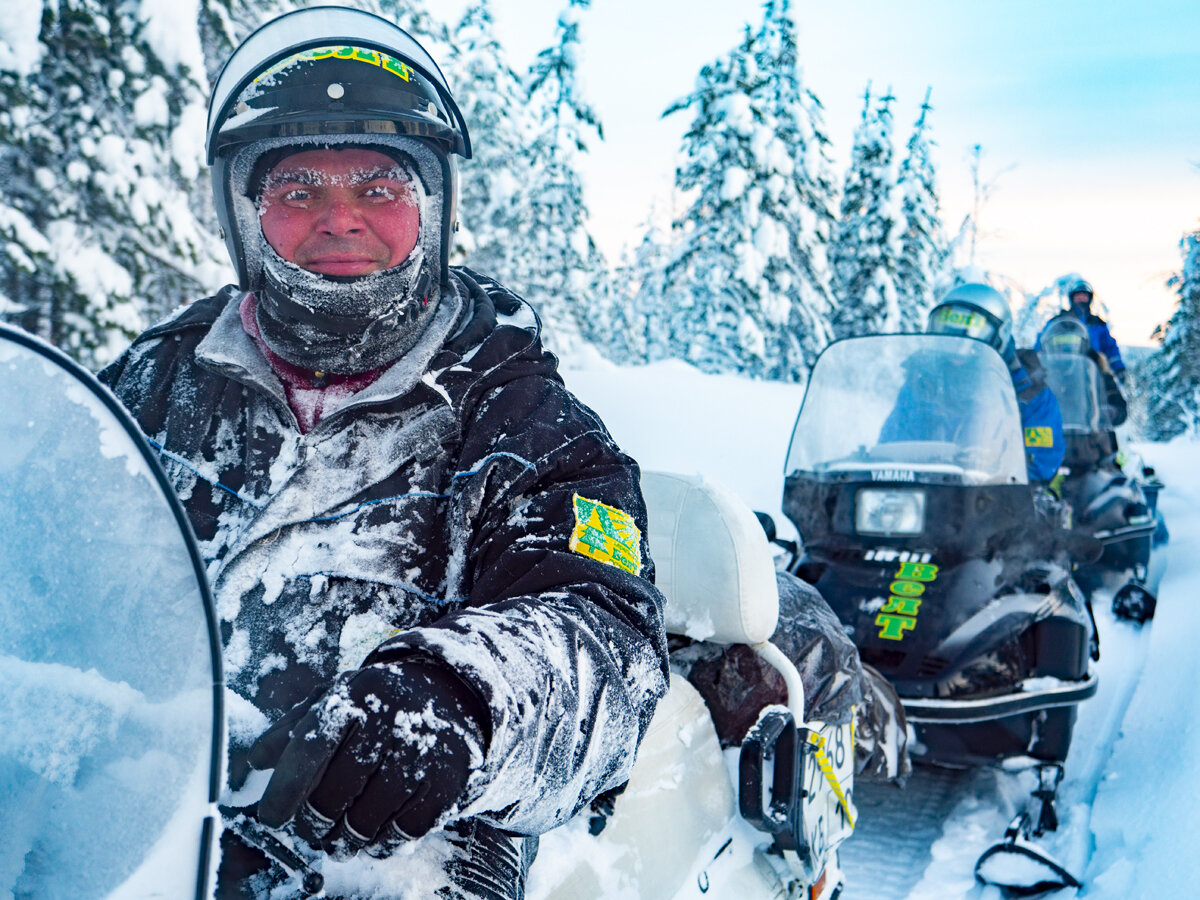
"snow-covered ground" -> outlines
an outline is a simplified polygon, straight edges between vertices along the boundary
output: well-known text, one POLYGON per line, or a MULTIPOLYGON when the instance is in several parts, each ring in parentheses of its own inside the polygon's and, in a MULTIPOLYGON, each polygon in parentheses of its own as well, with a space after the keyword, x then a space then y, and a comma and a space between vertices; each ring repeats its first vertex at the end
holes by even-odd
MULTIPOLYGON (((1146 630, 1114 619, 1105 608, 1097 611, 1101 633, 1100 693, 1082 706, 1060 799, 1063 826, 1046 844, 1072 871, 1085 875, 1081 898, 1194 897, 1200 864, 1192 839, 1200 820, 1193 798, 1200 794, 1200 754, 1189 738, 1199 736, 1200 657, 1193 652, 1195 631, 1190 604, 1200 578, 1200 560, 1192 550, 1200 541, 1200 444, 1183 440, 1140 448, 1167 484, 1159 500, 1171 532, 1168 568, 1161 586, 1157 617, 1146 630)), ((591 360, 563 373, 569 388, 600 414, 619 443, 646 468, 705 475, 730 487, 753 508, 773 513, 782 534, 793 532, 779 509, 787 444, 804 393, 801 387, 704 374, 676 360, 639 367, 617 367, 591 360)), ((996 839, 1032 786, 1031 775, 984 771, 931 787, 944 793, 935 802, 915 802, 912 794, 892 805, 896 809, 936 809, 941 823, 928 823, 928 847, 914 857, 915 868, 889 896, 920 898, 999 897, 995 889, 981 890, 973 883, 973 861, 996 839)), ((856 886, 854 868, 848 865, 848 897, 881 897, 879 875, 864 863, 856 886)), ((888 803, 876 796, 864 813, 888 818, 888 803)))
POLYGON ((1159 500, 1171 534, 1167 571, 1162 582, 1157 613, 1150 632, 1145 666, 1092 804, 1092 849, 1085 872, 1089 898, 1101 900, 1136 897, 1185 897, 1200 894, 1200 857, 1195 842, 1200 822, 1196 799, 1200 793, 1200 656, 1196 653, 1197 619, 1191 604, 1196 601, 1200 579, 1200 443, 1178 440, 1169 445, 1148 445, 1141 448, 1148 461, 1154 464, 1167 486, 1159 500))

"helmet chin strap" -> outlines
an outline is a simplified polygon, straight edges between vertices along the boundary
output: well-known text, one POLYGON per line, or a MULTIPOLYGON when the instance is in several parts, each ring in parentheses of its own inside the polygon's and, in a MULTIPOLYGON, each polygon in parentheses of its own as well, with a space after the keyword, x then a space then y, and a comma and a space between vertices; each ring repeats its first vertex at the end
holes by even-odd
POLYGON ((420 245, 398 266, 361 276, 331 276, 306 270, 281 258, 260 234, 263 271, 257 290, 257 319, 263 340, 272 351, 292 364, 317 371, 350 374, 373 370, 393 362, 414 346, 432 319, 439 300, 437 281, 429 272, 426 257, 420 245))

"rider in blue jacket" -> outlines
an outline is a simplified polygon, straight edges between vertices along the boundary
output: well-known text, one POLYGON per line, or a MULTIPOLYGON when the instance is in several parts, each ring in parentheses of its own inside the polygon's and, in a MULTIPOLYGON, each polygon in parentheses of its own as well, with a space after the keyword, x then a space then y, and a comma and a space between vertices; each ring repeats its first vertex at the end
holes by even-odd
POLYGON ((1012 317, 1008 303, 999 292, 985 284, 969 283, 958 286, 945 295, 930 313, 926 332, 961 335, 984 341, 1002 354, 1016 390, 1024 437, 1028 477, 1032 483, 1048 484, 1055 476, 1065 454, 1061 412, 1057 399, 1046 385, 1036 353, 1032 351, 1017 351, 1012 335, 1012 317))
MULTIPOLYGON (((1082 279, 1072 284, 1067 293, 1069 302, 1068 312, 1078 318, 1087 328, 1092 349, 1105 357, 1114 375, 1121 376, 1126 368, 1121 356, 1119 347, 1109 330, 1107 322, 1094 313, 1091 308, 1094 297, 1094 290, 1089 282, 1082 279)), ((1039 335, 1035 348, 1041 348, 1042 335, 1039 335)))

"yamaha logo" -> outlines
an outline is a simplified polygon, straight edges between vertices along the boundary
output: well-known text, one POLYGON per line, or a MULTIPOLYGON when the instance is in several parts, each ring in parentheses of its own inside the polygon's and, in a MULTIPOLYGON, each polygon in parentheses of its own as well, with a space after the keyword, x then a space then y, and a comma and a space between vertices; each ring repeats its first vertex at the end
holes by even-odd
POLYGON ((876 482, 887 481, 914 482, 915 478, 914 472, 910 470, 888 469, 872 470, 872 480, 876 482))

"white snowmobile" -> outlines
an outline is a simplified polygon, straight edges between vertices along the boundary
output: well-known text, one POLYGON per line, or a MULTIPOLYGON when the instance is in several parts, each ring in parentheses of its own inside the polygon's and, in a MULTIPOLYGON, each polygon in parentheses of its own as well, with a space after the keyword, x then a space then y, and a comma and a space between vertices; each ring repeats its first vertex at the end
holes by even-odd
MULTIPOLYGON (((148 443, 120 405, 93 377, 56 350, 18 330, 0 325, 0 567, 6 588, 0 608, 0 670, 5 680, 0 725, 0 897, 75 900, 207 899, 215 882, 218 791, 224 781, 223 684, 217 622, 202 562, 185 516, 148 443)), ((649 474, 643 479, 650 513, 650 540, 667 597, 671 631, 698 633, 709 641, 749 644, 783 674, 788 705, 766 709, 736 755, 722 752, 707 708, 689 682, 675 675, 645 738, 627 789, 612 802, 599 836, 588 834, 586 815, 544 838, 545 855, 554 858, 556 841, 568 841, 571 865, 534 864, 529 896, 598 900, 622 889, 640 897, 726 896, 831 900, 843 883, 835 849, 853 831, 853 727, 805 721, 804 688, 795 665, 766 639, 776 630, 778 598, 771 552, 755 516, 730 495, 696 479, 649 474)), ((322 882, 276 834, 244 822, 242 834, 298 876, 309 894, 321 895, 322 882)))
POLYGON ((954 767, 1028 763, 1040 777, 1029 812, 1022 812, 1001 845, 986 852, 977 871, 981 880, 997 883, 1010 872, 1038 873, 1034 884, 1074 885, 1075 880, 1029 842, 1057 825, 1055 796, 1071 741, 1077 706, 1096 692, 1099 683, 1091 665, 1099 646, 1088 603, 1070 576, 1069 550, 1081 537, 1059 529, 1037 514, 1028 479, 1016 392, 1001 355, 982 341, 942 334, 852 337, 829 345, 814 365, 787 457, 783 508, 800 533, 803 547, 794 571, 818 588, 850 632, 864 660, 886 675, 895 687, 915 734, 914 761, 954 767))

